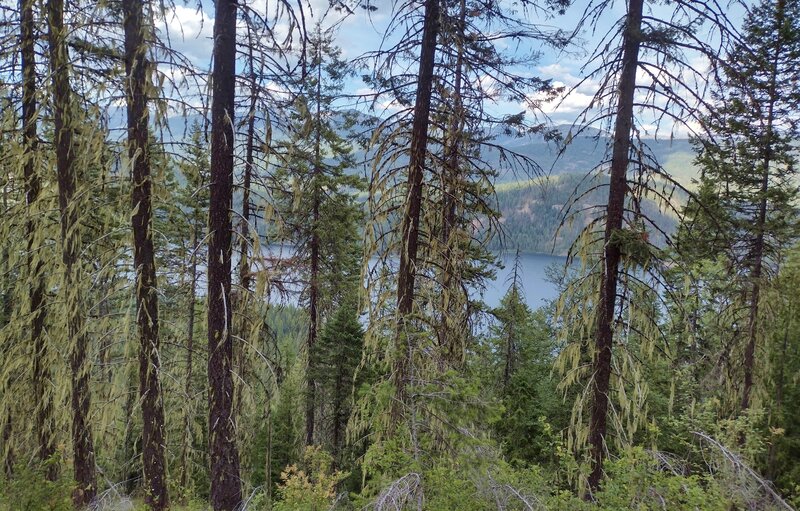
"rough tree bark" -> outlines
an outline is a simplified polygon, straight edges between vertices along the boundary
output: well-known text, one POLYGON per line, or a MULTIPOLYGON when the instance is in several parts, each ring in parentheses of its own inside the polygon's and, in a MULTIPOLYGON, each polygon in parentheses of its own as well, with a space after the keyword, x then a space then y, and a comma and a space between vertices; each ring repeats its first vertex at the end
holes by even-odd
POLYGON ((408 320, 413 308, 421 210, 425 164, 427 149, 429 120, 437 39, 440 26, 439 13, 440 9, 439 0, 426 0, 424 6, 423 32, 421 45, 416 97, 412 125, 407 193, 401 227, 401 241, 397 296, 397 326, 393 380, 395 388, 395 398, 392 404, 391 417, 391 424, 396 425, 400 420, 407 400, 406 387, 411 361, 411 346, 408 320))
POLYGON ((607 417, 609 401, 609 390, 612 367, 613 329, 621 252, 620 247, 612 241, 614 233, 622 228, 627 189, 626 178, 630 157, 634 97, 641 39, 643 0, 629 0, 623 46, 621 74, 619 80, 608 201, 607 205, 600 287, 593 371, 592 405, 588 438, 591 450, 592 468, 588 481, 591 492, 597 490, 602 477, 606 446, 607 417))
POLYGON ((211 170, 210 189, 208 258, 208 349, 209 407, 209 456, 211 460, 211 502, 215 511, 229 511, 235 509, 241 501, 241 489, 239 477, 239 457, 236 443, 233 410, 233 368, 231 281, 232 226, 231 218, 234 158, 234 138, 233 127, 235 87, 236 29, 237 2, 233 0, 217 0, 215 12, 212 80, 211 170))
MULTIPOLYGON (((48 461, 55 451, 53 432, 54 428, 52 392, 49 390, 51 375, 48 365, 48 347, 43 333, 46 319, 44 278, 42 273, 43 265, 42 256, 38 253, 42 245, 37 239, 37 218, 36 203, 40 194, 41 180, 36 167, 36 154, 38 150, 36 84, 36 66, 34 0, 21 0, 20 40, 21 44, 21 64, 23 81, 22 106, 23 141, 25 156, 24 171, 26 202, 28 213, 26 224, 27 248, 27 265, 30 282, 29 299, 31 318, 31 341, 34 349, 33 372, 34 395, 37 403, 36 430, 39 446, 38 456, 41 462, 48 461)), ((58 466, 54 462, 46 469, 46 477, 53 482, 58 476, 58 466)))
POLYGON ((73 493, 73 501, 77 508, 88 505, 96 496, 96 480, 94 446, 88 417, 90 405, 88 350, 88 339, 84 327, 84 314, 80 256, 81 244, 78 222, 78 211, 74 203, 77 181, 76 154, 75 146, 76 126, 73 96, 70 86, 69 63, 64 22, 64 0, 49 0, 47 4, 48 20, 48 40, 52 88, 53 117, 61 233, 62 260, 65 267, 62 286, 66 297, 65 309, 67 314, 67 338, 64 344, 70 346, 72 433, 74 476, 76 487, 73 493))
POLYGON ((140 340, 139 363, 139 390, 143 419, 142 444, 142 456, 144 476, 145 501, 150 508, 156 510, 166 509, 168 502, 166 483, 164 448, 164 414, 159 377, 159 332, 157 282, 152 231, 152 189, 148 100, 150 68, 147 59, 147 43, 145 39, 144 4, 143 0, 128 0, 121 3, 123 11, 127 111, 128 151, 132 167, 132 191, 131 195, 134 262, 136 273, 136 294, 137 312, 136 317, 140 340))

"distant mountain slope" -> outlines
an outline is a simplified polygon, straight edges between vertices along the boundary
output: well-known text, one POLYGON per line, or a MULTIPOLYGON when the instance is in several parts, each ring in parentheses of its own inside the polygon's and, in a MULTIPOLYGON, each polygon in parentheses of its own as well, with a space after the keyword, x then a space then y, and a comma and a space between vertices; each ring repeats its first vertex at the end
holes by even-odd
MULTIPOLYGON (((572 126, 562 125, 557 128, 563 139, 571 141, 559 156, 560 145, 555 142, 547 142, 541 137, 507 135, 499 131, 494 134, 493 143, 535 161, 547 176, 574 173, 583 174, 592 169, 605 159, 606 150, 610 141, 608 134, 596 129, 588 128, 578 136, 571 136, 572 126)), ((689 186, 697 171, 693 164, 694 152, 688 139, 645 139, 644 143, 659 163, 685 186, 689 186)), ((380 122, 379 118, 353 110, 333 113, 332 122, 343 138, 364 137, 369 138, 369 134, 380 122)), ((198 114, 185 117, 172 117, 167 120, 168 129, 163 131, 164 137, 169 141, 184 139, 190 127, 196 122, 203 121, 198 114)), ((504 167, 498 150, 486 150, 482 157, 499 172, 497 183, 505 183, 525 180, 539 176, 517 174, 504 167)), ((353 145, 356 161, 364 162, 366 154, 354 140, 353 145)), ((281 137, 279 128, 275 127, 274 137, 281 137)), ((119 123, 122 119, 115 115, 112 124, 119 123)), ((363 167, 351 171, 363 173, 363 167)))
MULTIPOLYGON (((490 248, 497 250, 518 250, 530 253, 550 253, 558 255, 565 255, 582 229, 592 221, 601 212, 601 205, 605 203, 605 188, 599 188, 581 197, 577 202, 573 202, 576 195, 608 179, 604 176, 584 180, 582 175, 575 173, 541 179, 502 184, 498 186, 498 203, 501 214, 502 233, 493 240, 490 248), (564 207, 571 204, 569 211, 577 213, 562 225, 562 219, 568 210, 564 207)), ((674 232, 678 220, 671 214, 661 211, 653 201, 645 200, 642 206, 644 212, 666 233, 674 232)), ((663 236, 651 232, 651 239, 658 245, 664 245, 663 236)), ((683 201, 682 195, 678 194, 677 199, 683 201)))
MULTIPOLYGON (((606 149, 610 143, 610 137, 599 130, 589 129, 580 135, 572 137, 570 126, 559 126, 563 140, 569 140, 565 150, 559 155, 559 145, 554 142, 547 142, 540 138, 505 136, 497 136, 494 142, 505 148, 535 160, 546 173, 554 175, 573 173, 585 173, 595 167, 606 159, 606 149)), ((642 141, 654 158, 672 175, 686 186, 697 173, 693 164, 694 152, 689 139, 646 139, 642 141)), ((519 181, 521 178, 510 173, 502 173, 499 177, 499 182, 519 181)), ((493 154, 489 160, 499 162, 499 154, 493 154)))
MULTIPOLYGON (((582 198, 576 208, 582 210, 573 220, 559 228, 564 210, 577 186, 588 172, 604 161, 610 140, 608 134, 595 129, 588 129, 578 136, 572 136, 570 126, 559 126, 563 140, 570 139, 566 149, 559 155, 559 143, 546 141, 541 137, 520 137, 497 132, 492 143, 536 161, 546 177, 516 173, 502 166, 500 151, 484 151, 483 158, 498 171, 497 184, 499 206, 503 231, 492 243, 492 248, 499 250, 520 250, 524 252, 565 254, 581 229, 596 215, 595 206, 605 203, 602 191, 595 191, 582 198)), ((644 141, 649 151, 668 173, 683 185, 689 187, 697 172, 693 164, 694 152, 688 139, 649 139, 644 141)), ((355 136, 368 137, 381 119, 356 111, 334 113, 333 122, 342 137, 351 138, 355 136)), ((164 137, 182 141, 190 125, 201 120, 199 116, 169 118, 169 132, 164 137)), ((677 221, 669 215, 658 212, 654 204, 649 203, 646 207, 662 229, 671 233, 677 221)), ((354 173, 364 173, 365 154, 358 143, 353 141, 356 160, 363 163, 350 171, 354 173)), ((236 196, 235 207, 240 204, 241 198, 236 196)), ((403 165, 402 159, 394 164, 403 165)), ((274 136, 281 137, 277 131, 274 136)))

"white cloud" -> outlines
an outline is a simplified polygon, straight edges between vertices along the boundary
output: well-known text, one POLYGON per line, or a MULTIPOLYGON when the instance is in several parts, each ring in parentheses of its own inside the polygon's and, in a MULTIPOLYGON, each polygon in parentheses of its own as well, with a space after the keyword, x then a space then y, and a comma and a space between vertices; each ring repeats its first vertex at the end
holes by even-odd
POLYGON ((530 109, 532 105, 537 106, 544 113, 550 115, 575 115, 581 112, 590 106, 599 87, 598 84, 588 81, 581 83, 576 87, 581 80, 575 77, 567 77, 569 82, 555 80, 552 84, 556 87, 564 87, 564 92, 555 98, 550 100, 546 100, 546 95, 542 93, 536 93, 528 96, 529 102, 524 102, 519 105, 525 109, 530 109))
POLYGON ((551 78, 567 84, 573 85, 579 82, 580 78, 572 74, 572 70, 560 63, 556 63, 538 67, 539 72, 543 78, 551 78))
POLYGON ((213 19, 201 10, 179 5, 175 5, 165 11, 164 18, 158 20, 156 28, 159 36, 165 44, 169 43, 171 49, 183 55, 198 69, 206 69, 210 63, 213 44, 213 19))

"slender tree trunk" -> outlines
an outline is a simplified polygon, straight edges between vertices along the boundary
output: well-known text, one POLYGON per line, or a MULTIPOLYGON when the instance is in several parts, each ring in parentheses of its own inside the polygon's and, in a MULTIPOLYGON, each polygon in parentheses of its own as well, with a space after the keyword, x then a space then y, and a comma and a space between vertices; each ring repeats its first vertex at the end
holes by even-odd
POLYGON ((444 345, 446 360, 456 364, 462 361, 464 350, 458 345, 463 339, 463 330, 466 324, 466 307, 460 307, 462 304, 454 299, 454 295, 460 292, 461 284, 456 266, 454 246, 451 237, 457 220, 456 216, 457 208, 461 200, 460 170, 460 160, 465 122, 462 93, 462 86, 464 70, 464 41, 466 26, 466 1, 462 0, 458 3, 457 52, 454 71, 452 109, 449 120, 442 181, 441 242, 444 249, 441 283, 442 289, 442 314, 440 342, 444 345))
POLYGON ((129 375, 127 385, 127 395, 124 407, 124 415, 126 422, 123 438, 123 463, 126 470, 123 476, 126 482, 125 488, 126 493, 130 494, 134 492, 136 488, 136 484, 139 478, 138 470, 136 470, 136 460, 139 458, 133 432, 133 426, 132 421, 137 392, 136 383, 136 377, 132 371, 129 375))
POLYGON ((250 57, 251 62, 250 87, 250 102, 249 106, 243 182, 243 194, 241 228, 239 279, 244 296, 249 294, 252 281, 249 253, 249 232, 251 212, 250 207, 250 199, 255 150, 255 125, 256 105, 258 94, 255 72, 252 68, 253 56, 251 52, 250 57))
POLYGON ((779 60, 782 53, 783 42, 780 28, 784 22, 784 0, 778 0, 776 8, 776 29, 777 39, 775 52, 773 56, 769 88, 769 98, 766 130, 763 150, 762 167, 759 207, 755 221, 755 236, 753 242, 753 268, 750 276, 752 283, 748 323, 748 342, 745 348, 744 359, 744 379, 742 391, 741 406, 742 412, 750 408, 754 377, 755 363, 755 353, 758 336, 759 303, 765 244, 766 217, 768 206, 767 193, 769 188, 770 168, 773 156, 773 128, 775 115, 774 111, 777 93, 777 83, 779 60))
MULTIPOLYGON (((114 341, 110 339, 104 339, 99 348, 99 357, 100 365, 102 369, 101 374, 107 384, 105 392, 101 399, 108 399, 111 392, 111 386, 113 375, 110 359, 111 354, 110 349, 114 341)), ((101 279, 99 286, 103 297, 98 305, 98 312, 101 320, 108 317, 111 313, 109 305, 109 291, 114 288, 114 276, 109 284, 109 279, 105 277, 101 279)))
POLYGON ((597 490, 602 477, 606 446, 607 417, 609 402, 609 390, 612 365, 613 328, 621 251, 619 245, 611 241, 614 233, 622 228, 626 193, 626 176, 629 164, 634 99, 641 35, 643 0, 629 0, 617 103, 605 232, 601 276, 593 372, 592 405, 588 440, 591 448, 592 470, 588 481, 591 492, 597 490))
MULTIPOLYGON (((239 277, 240 291, 237 302, 239 337, 244 339, 250 334, 250 325, 248 309, 252 279, 249 253, 250 241, 250 199, 255 147, 255 120, 257 97, 258 92, 255 73, 253 65, 254 61, 252 37, 248 27, 248 38, 251 42, 248 46, 248 50, 250 73, 250 92, 245 149, 245 160, 242 190, 242 212, 240 234, 240 244, 239 277)), ((242 343, 236 354, 240 382, 236 387, 235 409, 238 417, 242 412, 243 389, 246 384, 247 363, 246 350, 246 343, 242 343)))
POLYGON ((11 440, 13 433, 13 417, 11 411, 10 404, 5 404, 5 419, 3 423, 2 438, 4 451, 2 454, 4 455, 3 462, 3 472, 7 480, 10 480, 13 476, 16 459, 11 440))
MULTIPOLYGON (((754 266, 751 273, 752 287, 750 298, 748 324, 748 340, 745 348, 743 364, 744 372, 741 405, 741 410, 746 411, 750 408, 754 380, 755 358, 755 352, 758 336, 758 329, 760 290, 761 286, 760 281, 763 267, 764 233, 763 229, 766 213, 766 199, 763 199, 759 206, 759 214, 756 226, 759 232, 756 236, 754 250, 754 266)), ((766 185, 761 190, 766 193, 766 185)))
POLYGON ((66 294, 67 332, 66 345, 70 346, 72 433, 74 477, 77 484, 72 498, 77 508, 88 505, 96 495, 95 455, 92 435, 88 418, 90 403, 88 348, 88 337, 84 328, 84 314, 80 256, 81 248, 78 220, 78 210, 74 203, 77 181, 74 107, 69 75, 69 60, 66 42, 66 31, 63 20, 64 12, 64 0, 48 0, 48 41, 52 82, 54 135, 61 229, 62 258, 65 268, 62 292, 66 294))
POLYGON ((314 441, 316 384, 315 377, 316 364, 315 347, 318 335, 319 311, 319 285, 320 247, 319 224, 321 193, 319 180, 322 172, 321 165, 321 71, 322 67, 321 56, 321 37, 317 49, 317 76, 316 93, 315 132, 314 165, 312 179, 312 217, 310 247, 309 317, 309 325, 307 343, 307 363, 306 378, 307 382, 306 397, 306 445, 313 445, 314 441))
POLYGON ((145 501, 151 509, 158 510, 166 508, 168 504, 166 482, 164 448, 164 415, 160 384, 159 335, 157 282, 152 231, 152 189, 148 101, 149 85, 149 65, 147 61, 147 44, 145 40, 144 5, 143 0, 127 0, 122 3, 124 22, 128 143, 129 157, 132 163, 132 223, 136 280, 137 323, 140 339, 139 366, 140 394, 143 422, 143 443, 142 448, 145 494, 145 501))
MULTIPOLYGON (((25 157, 24 170, 26 200, 28 217, 26 223, 27 247, 28 256, 27 265, 30 281, 29 298, 31 318, 31 341, 34 348, 33 373, 34 394, 37 405, 36 422, 36 430, 39 446, 38 456, 42 462, 47 461, 55 452, 54 438, 53 401, 51 386, 51 374, 48 362, 48 348, 43 332, 46 319, 45 300, 45 286, 42 272, 43 266, 42 256, 40 252, 41 244, 38 240, 36 206, 41 188, 40 179, 36 166, 36 156, 38 149, 36 87, 36 66, 34 0, 21 0, 21 61, 23 80, 22 116, 25 157)), ((46 477, 53 482, 58 476, 58 467, 54 462, 46 469, 46 477)))
MULTIPOLYGON (((6 479, 10 480, 13 476, 16 457, 12 440, 14 419, 11 400, 5 399, 3 406, 4 421, 0 422, 2 426, 0 453, 3 457, 3 469, 6 479)), ((2 290, 2 304, 0 314, 2 321, 2 327, 6 327, 12 315, 11 288, 10 282, 6 282, 7 288, 2 290)), ((0 259, 4 272, 9 266, 8 247, 4 245, 0 259)), ((2 382, 4 395, 12 395, 12 389, 13 377, 8 377, 2 382)), ((3 186, 3 196, 2 205, 4 211, 8 211, 8 186, 3 186)), ((3 360, 7 359, 10 348, 6 346, 4 352, 0 354, 3 360)))
POLYGON ((208 261, 208 331, 209 425, 209 456, 211 460, 211 502, 215 511, 229 511, 235 509, 241 501, 240 471, 233 411, 233 348, 231 332, 232 321, 231 278, 232 227, 231 218, 234 157, 233 150, 234 137, 233 126, 235 89, 236 29, 237 2, 233 0, 217 0, 215 12, 212 83, 211 181, 210 186, 208 261))
POLYGON ((392 403, 391 420, 392 428, 400 421, 407 399, 406 391, 413 348, 409 321, 413 308, 421 210, 423 190, 423 182, 427 149, 429 120, 437 39, 439 30, 439 0, 426 0, 415 106, 412 127, 407 193, 401 227, 401 241, 397 296, 397 327, 393 374, 393 381, 395 389, 395 398, 392 403))
MULTIPOLYGON (((462 87, 464 67, 464 43, 466 19, 466 0, 460 0, 459 5, 458 43, 456 62, 454 71, 452 111, 450 115, 448 130, 448 143, 446 153, 442 190, 443 197, 442 204, 442 242, 445 246, 448 253, 445 261, 446 269, 449 262, 449 242, 455 220, 456 202, 455 183, 460 172, 459 165, 459 159, 463 134, 464 118, 463 101, 461 91, 462 87)), ((445 272, 444 281, 448 282, 453 276, 445 272)))
POLYGON ((182 450, 180 468, 180 487, 183 491, 187 488, 189 473, 189 454, 192 445, 191 428, 191 415, 193 390, 192 386, 194 341, 195 308, 197 277, 197 261, 196 257, 198 233, 198 229, 193 217, 193 223, 191 243, 192 251, 190 269, 190 288, 187 333, 187 350, 185 384, 184 388, 186 403, 184 408, 182 450))

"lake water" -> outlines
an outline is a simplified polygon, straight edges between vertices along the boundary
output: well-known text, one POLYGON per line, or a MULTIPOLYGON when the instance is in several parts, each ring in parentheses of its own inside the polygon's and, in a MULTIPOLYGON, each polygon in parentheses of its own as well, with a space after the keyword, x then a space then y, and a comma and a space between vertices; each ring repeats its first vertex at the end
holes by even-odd
MULTIPOLYGON (((547 268, 553 266, 562 269, 566 261, 566 257, 541 254, 519 254, 519 278, 527 304, 533 310, 545 305, 547 301, 555 299, 558 293, 555 285, 547 280, 547 268)), ((504 253, 499 256, 504 268, 497 270, 496 278, 488 283, 483 295, 484 302, 491 307, 497 306, 509 288, 513 275, 515 254, 511 253, 504 253)))
MULTIPOLYGON (((533 310, 545 305, 547 301, 557 298, 557 290, 555 285, 547 280, 547 271, 549 267, 563 268, 566 258, 562 256, 556 256, 544 254, 520 254, 519 265, 520 280, 527 305, 533 310)), ((512 279, 515 257, 514 253, 499 253, 499 259, 503 267, 497 269, 495 279, 487 283, 482 295, 484 302, 490 307, 498 306, 502 298, 506 294, 512 279)), ((292 251, 291 247, 277 245, 268 247, 264 250, 269 256, 278 258, 289 257, 292 251)), ((289 303, 297 304, 297 296, 288 296, 289 303)), ((377 260, 372 260, 371 266, 377 264, 377 260)))

